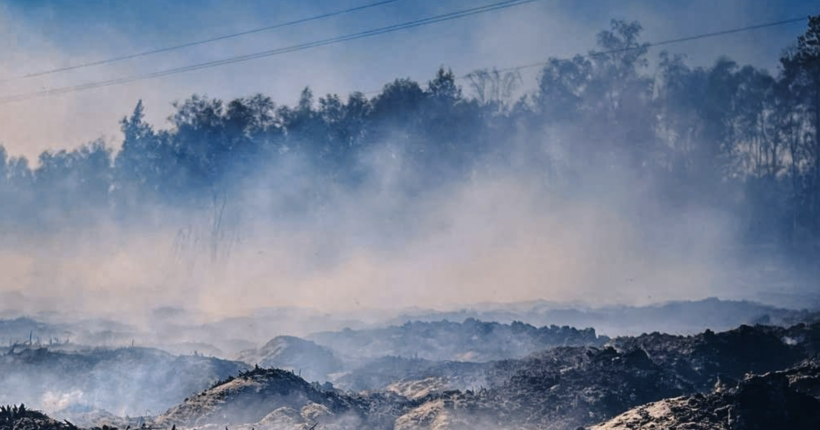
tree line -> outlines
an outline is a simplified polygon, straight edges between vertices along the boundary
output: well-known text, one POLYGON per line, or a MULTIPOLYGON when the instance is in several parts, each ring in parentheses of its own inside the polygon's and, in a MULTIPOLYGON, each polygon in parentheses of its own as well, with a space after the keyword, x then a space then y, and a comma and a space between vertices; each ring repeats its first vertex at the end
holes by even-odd
MULTIPOLYGON (((804 33, 783 52, 776 74, 723 57, 708 67, 691 67, 684 56, 663 52, 651 59, 638 22, 613 21, 610 28, 598 34, 596 48, 586 54, 568 58, 550 58, 539 74, 536 88, 521 95, 518 73, 483 70, 469 74, 462 88, 453 72, 442 68, 425 84, 404 77, 387 84, 373 98, 357 91, 344 98, 332 93, 318 98, 306 87, 295 105, 280 105, 263 94, 226 101, 196 95, 175 104, 167 129, 156 128, 145 121, 142 101, 121 123, 123 145, 116 151, 97 140, 78 149, 42 152, 35 167, 24 158, 10 156, 0 146, 0 223, 5 226, 36 225, 42 227, 64 222, 88 222, 102 216, 125 220, 149 207, 212 208, 226 197, 253 186, 267 172, 284 169, 295 159, 305 175, 317 182, 353 188, 367 181, 372 172, 361 160, 380 151, 401 156, 405 168, 419 173, 419 180, 402 185, 407 193, 418 193, 439 184, 507 166, 538 172, 545 182, 563 183, 568 190, 591 174, 621 169, 650 184, 669 205, 698 204, 722 208, 739 216, 740 229, 750 244, 809 245, 820 235, 820 17, 811 17, 804 33)), ((271 189, 293 185, 281 179, 271 189)))

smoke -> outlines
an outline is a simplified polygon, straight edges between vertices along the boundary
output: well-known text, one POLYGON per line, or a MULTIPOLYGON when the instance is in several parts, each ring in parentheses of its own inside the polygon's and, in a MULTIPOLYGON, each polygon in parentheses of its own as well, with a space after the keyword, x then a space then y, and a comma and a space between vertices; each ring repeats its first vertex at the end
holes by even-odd
POLYGON ((39 403, 44 411, 50 413, 63 411, 70 406, 77 404, 84 404, 84 393, 79 390, 74 390, 69 392, 56 393, 52 391, 48 391, 43 395, 42 399, 39 403))
POLYGON ((33 348, 21 348, 4 356, 0 363, 5 389, 0 396, 0 400, 5 404, 23 403, 60 416, 99 412, 112 413, 122 417, 127 415, 136 416, 148 413, 156 414, 181 401, 193 393, 206 389, 215 382, 236 374, 247 367, 241 363, 199 356, 174 356, 158 350, 142 348, 94 349, 90 348, 67 352, 55 347, 49 350, 33 348))
POLYGON ((33 309, 64 310, 117 317, 142 316, 158 306, 181 307, 221 317, 243 315, 262 307, 304 306, 327 312, 418 306, 442 309, 478 302, 511 302, 531 300, 580 301, 592 304, 632 304, 709 296, 724 280, 722 270, 732 238, 729 216, 704 209, 666 210, 650 186, 619 172, 597 173, 577 186, 554 185, 538 171, 495 163, 496 168, 410 194, 407 185, 420 180, 399 155, 366 154, 362 162, 372 174, 365 183, 352 187, 318 181, 321 173, 294 159, 247 182, 251 185, 209 208, 179 210, 157 207, 149 220, 139 223, 117 223, 101 215, 100 222, 43 233, 18 233, 0 249, 5 293, 16 292, 36 304, 33 309))
MULTIPOLYGON (((575 301, 591 304, 640 304, 715 296, 752 299, 766 285, 748 285, 759 267, 743 262, 738 229, 743 214, 729 212, 725 207, 679 199, 665 185, 627 160, 608 158, 600 150, 614 133, 597 124, 582 123, 522 130, 514 123, 497 145, 499 153, 487 154, 468 174, 447 176, 415 166, 399 129, 368 150, 360 151, 350 169, 365 172, 356 184, 338 182, 295 152, 255 173, 211 204, 174 207, 146 202, 126 222, 103 209, 77 225, 62 210, 49 208, 47 231, 8 228, 0 246, 0 271, 6 280, 0 286, 5 307, 13 307, 17 314, 51 311, 104 317, 149 326, 158 307, 183 309, 185 322, 201 323, 219 318, 242 316, 262 308, 297 306, 335 314, 364 314, 375 309, 418 307, 449 309, 480 302, 512 302, 534 300, 575 301), (584 129, 597 130, 597 139, 578 131, 584 129)), ((183 97, 211 81, 188 85, 184 78, 117 91, 116 104, 96 104, 84 94, 54 102, 50 99, 0 109, 0 123, 17 123, 5 137, 11 142, 28 141, 33 129, 51 129, 38 125, 40 109, 57 109, 73 128, 56 128, 55 133, 76 136, 76 128, 96 136, 103 123, 112 130, 137 98, 146 98, 149 122, 161 129, 168 98, 183 97)), ((54 67, 70 59, 45 36, 29 42, 33 51, 16 42, 15 59, 30 57, 33 69, 54 67)), ((319 85, 343 86, 344 79, 325 72, 334 61, 323 59, 310 66, 319 85)), ((549 37, 520 10, 507 15, 502 30, 522 20, 533 41, 549 37)), ((494 31, 470 41, 487 52, 499 51, 494 31)), ((9 35, 32 31, 24 23, 6 27, 9 35)), ((531 52, 542 45, 531 41, 513 52, 531 52)), ((276 90, 295 86, 293 79, 277 79, 276 90)), ((584 23, 553 30, 577 34, 584 23)), ((37 153, 44 146, 36 145, 15 151, 37 153)), ((249 68, 244 76, 264 74, 262 69, 249 68)), ((429 147, 446 146, 447 142, 432 141, 429 147)), ((716 191, 715 200, 732 198, 716 191)), ((55 136, 35 140, 59 141, 55 136)))

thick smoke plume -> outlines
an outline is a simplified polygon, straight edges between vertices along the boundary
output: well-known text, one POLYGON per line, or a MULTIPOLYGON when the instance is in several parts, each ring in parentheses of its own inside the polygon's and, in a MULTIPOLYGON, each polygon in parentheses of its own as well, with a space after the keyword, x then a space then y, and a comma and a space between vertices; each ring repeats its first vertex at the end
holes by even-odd
POLYGON ((709 68, 690 68, 683 59, 663 52, 651 69, 638 24, 613 20, 612 28, 598 35, 598 54, 551 60, 541 73, 538 88, 515 100, 516 75, 480 70, 461 82, 443 68, 426 85, 399 78, 371 99, 354 92, 346 101, 334 95, 317 98, 306 88, 296 106, 281 106, 262 95, 227 101, 195 96, 178 103, 168 125, 146 123, 143 103, 122 121, 123 145, 115 151, 99 141, 73 151, 45 151, 35 163, 3 152, 0 158, 3 244, 0 248, 4 304, 20 313, 46 311, 102 315, 144 324, 154 308, 168 306, 191 310, 193 319, 242 315, 263 307, 302 306, 336 312, 416 306, 446 309, 473 302, 511 302, 541 299, 595 304, 642 303, 712 296, 755 298, 773 283, 789 294, 807 290, 804 268, 813 255, 804 238, 816 235, 816 161, 811 150, 811 116, 788 115, 796 107, 815 108, 797 94, 777 90, 810 84, 798 50, 783 58, 788 68, 778 76, 724 59, 709 68), (748 282, 765 270, 764 286, 748 282))

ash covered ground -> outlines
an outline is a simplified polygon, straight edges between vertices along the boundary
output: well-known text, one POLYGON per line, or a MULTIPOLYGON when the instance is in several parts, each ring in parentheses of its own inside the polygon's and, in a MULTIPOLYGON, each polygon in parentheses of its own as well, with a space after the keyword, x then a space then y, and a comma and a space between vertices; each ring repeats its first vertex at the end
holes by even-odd
MULTIPOLYGON (((0 321, 6 338, 28 333, 27 337, 3 348, 0 363, 1 402, 8 405, 0 411, 0 426, 4 429, 149 428, 246 429, 548 429, 553 430, 683 428, 701 429, 816 428, 820 393, 820 324, 816 313, 771 308, 745 302, 760 313, 737 313, 738 327, 720 332, 708 329, 688 334, 645 333, 640 335, 603 335, 590 328, 487 322, 471 318, 461 321, 409 321, 400 325, 318 332, 301 337, 281 335, 230 356, 219 357, 202 354, 173 355, 156 347, 82 345, 70 340, 43 342, 38 333, 71 333, 78 325, 46 323, 27 318, 0 321), (780 324, 771 323, 776 314, 780 324)), ((739 303, 711 300, 709 306, 736 310, 739 303)), ((697 313, 703 302, 674 303, 697 313)), ((100 334, 89 329, 81 335, 92 339, 100 334)))

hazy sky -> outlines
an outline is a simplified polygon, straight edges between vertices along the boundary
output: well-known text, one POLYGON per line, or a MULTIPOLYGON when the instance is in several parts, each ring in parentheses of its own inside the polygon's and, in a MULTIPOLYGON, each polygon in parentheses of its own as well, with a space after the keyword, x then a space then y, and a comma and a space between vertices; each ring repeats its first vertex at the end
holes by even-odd
MULTIPOLYGON (((11 153, 35 157, 43 150, 73 147, 102 136, 115 146, 120 143, 117 120, 130 112, 138 99, 145 99, 149 120, 164 127, 172 102, 196 93, 225 98, 262 92, 273 96, 278 103, 293 103, 302 87, 309 85, 319 94, 378 89, 387 81, 404 76, 426 81, 440 64, 453 68, 459 75, 481 67, 507 67, 586 51, 594 45, 596 31, 606 28, 611 18, 641 21, 645 29, 644 40, 655 41, 811 14, 818 12, 818 2, 794 0, 782 1, 602 1, 541 0, 533 4, 326 47, 129 84, 52 97, 0 105, 0 141, 11 153)), ((4 2, 0 7, 0 77, 4 78, 197 40, 269 25, 369 3, 375 0, 243 1, 125 1, 87 0, 79 2, 31 0, 4 2)), ((32 79, 0 83, 0 97, 144 73, 322 39, 490 3, 464 0, 402 0, 391 4, 343 16, 143 58, 32 79)), ((669 50, 687 54, 693 64, 708 64, 724 53, 743 63, 750 63, 776 70, 778 54, 801 33, 805 25, 797 24, 672 46, 669 50)), ((536 70, 522 74, 526 83, 533 84, 536 70)))

